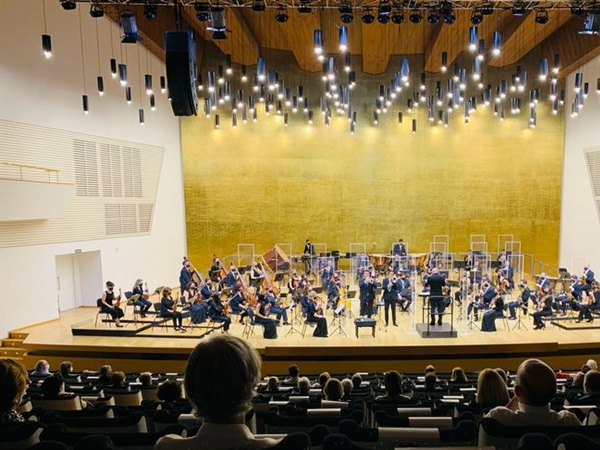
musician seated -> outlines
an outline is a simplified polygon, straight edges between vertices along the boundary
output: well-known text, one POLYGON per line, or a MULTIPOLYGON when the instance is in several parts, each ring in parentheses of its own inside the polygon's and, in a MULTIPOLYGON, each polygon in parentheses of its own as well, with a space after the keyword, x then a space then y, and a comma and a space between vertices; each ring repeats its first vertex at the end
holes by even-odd
POLYGON ((247 308, 248 306, 241 290, 240 286, 237 282, 233 287, 229 301, 229 305, 231 309, 232 313, 239 314, 239 322, 241 323, 244 317, 248 316, 247 308))
POLYGON ((544 329, 546 325, 543 321, 543 317, 548 317, 552 316, 552 296, 548 295, 541 298, 538 303, 536 307, 537 311, 532 314, 534 327, 534 330, 544 329))
POLYGON ((334 272, 333 278, 328 282, 327 289, 327 294, 328 300, 327 305, 327 309, 331 308, 336 309, 338 305, 340 297, 340 289, 341 285, 338 274, 334 272))
POLYGON ((496 331, 495 320, 498 318, 504 317, 504 301, 501 296, 497 296, 491 306, 490 310, 484 312, 482 318, 481 331, 488 332, 492 332, 496 331))
POLYGON ((270 306, 270 302, 264 294, 258 294, 258 300, 253 312, 254 318, 254 322, 263 326, 263 337, 266 339, 273 339, 277 338, 277 324, 276 320, 268 317, 269 313, 270 306))
POLYGON ((209 277, 213 282, 217 282, 219 280, 220 276, 220 263, 219 259, 215 257, 214 259, 213 257, 213 261, 212 265, 209 270, 209 277))
POLYGON ((214 292, 212 280, 208 279, 202 287, 200 291, 201 294, 204 299, 204 300, 208 301, 210 299, 214 292))
POLYGON ((223 326, 222 330, 224 333, 228 333, 230 326, 231 322, 231 318, 225 314, 225 308, 220 299, 220 296, 217 292, 210 297, 208 301, 208 314, 212 321, 217 322, 222 322, 223 326))
POLYGON ((197 324, 205 322, 207 314, 208 309, 208 305, 198 292, 193 299, 193 301, 190 307, 191 321, 192 323, 197 324))
POLYGON ((270 308, 270 312, 277 315, 277 324, 283 317, 283 325, 291 325, 288 321, 287 309, 282 306, 280 300, 279 302, 277 298, 273 292, 273 288, 269 287, 265 295, 266 300, 269 302, 270 308))
POLYGON ((480 290, 479 294, 475 296, 473 301, 468 305, 467 310, 467 319, 472 311, 474 314, 474 320, 478 322, 478 310, 487 310, 491 302, 495 297, 497 293, 494 287, 487 283, 485 283, 482 290, 480 290))
POLYGON ((250 286, 255 287, 257 292, 259 292, 261 283, 264 278, 262 270, 258 263, 254 262, 251 269, 249 273, 249 282, 250 286))
POLYGON ((593 286, 592 290, 588 295, 584 290, 582 293, 582 298, 580 303, 574 302, 573 306, 575 310, 579 309, 579 315, 576 321, 578 323, 582 321, 584 317, 587 322, 593 322, 593 316, 591 312, 600 310, 600 292, 598 289, 598 285, 595 281, 592 286, 593 286))
POLYGON ((399 305, 404 312, 408 311, 412 302, 412 292, 410 288, 411 284, 409 279, 404 271, 398 272, 397 287, 399 294, 399 305))
POLYGON ((509 301, 507 305, 509 309, 509 320, 516 320, 516 312, 515 308, 520 305, 523 309, 523 314, 527 315, 529 298, 531 298, 531 291, 527 285, 527 281, 523 279, 519 285, 521 292, 520 301, 517 299, 509 301))
POLYGON ((146 317, 146 314, 152 305, 152 302, 149 301, 149 294, 144 282, 142 279, 137 279, 134 286, 132 290, 132 295, 139 295, 138 299, 135 302, 135 306, 138 306, 140 309, 140 315, 142 318, 146 317))
POLYGON ((160 307, 160 317, 167 318, 171 318, 173 322, 174 330, 183 332, 187 331, 182 327, 182 320, 183 316, 181 312, 177 310, 177 306, 175 302, 171 296, 171 288, 167 286, 163 289, 160 307))
POLYGON ((104 313, 109 314, 114 321, 117 327, 123 327, 119 320, 124 316, 124 312, 120 307, 121 294, 115 297, 114 290, 114 283, 108 280, 106 283, 107 290, 103 294, 101 301, 101 312, 104 313))
POLYGON ((317 296, 316 291, 310 291, 308 295, 307 314, 306 321, 310 323, 316 323, 317 325, 313 334, 314 337, 328 337, 327 321, 324 315, 322 306, 320 300, 317 296))

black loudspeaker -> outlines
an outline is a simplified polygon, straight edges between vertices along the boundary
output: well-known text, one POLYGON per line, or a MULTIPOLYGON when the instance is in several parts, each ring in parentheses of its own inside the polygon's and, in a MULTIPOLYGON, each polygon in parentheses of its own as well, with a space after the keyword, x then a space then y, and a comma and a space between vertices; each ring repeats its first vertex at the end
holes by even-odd
POLYGON ((166 69, 167 73, 167 81, 171 105, 175 116, 186 116, 197 115, 198 105, 198 100, 196 86, 196 49, 193 31, 181 32, 174 32, 167 31, 165 35, 166 69))

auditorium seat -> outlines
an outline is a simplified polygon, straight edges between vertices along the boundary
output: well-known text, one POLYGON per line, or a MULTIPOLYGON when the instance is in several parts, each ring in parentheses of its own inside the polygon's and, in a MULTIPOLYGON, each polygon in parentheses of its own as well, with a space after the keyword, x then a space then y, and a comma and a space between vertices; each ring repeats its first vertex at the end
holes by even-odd
POLYGON ((46 424, 58 423, 66 427, 67 431, 90 434, 91 433, 105 434, 124 433, 144 433, 149 431, 146 417, 143 413, 135 412, 127 416, 112 418, 80 417, 43 417, 47 420, 46 424))
POLYGON ((40 436, 44 430, 44 426, 38 422, 30 421, 15 424, 14 423, 2 424, 0 427, 0 447, 4 450, 25 450, 29 448, 40 441, 40 436))
POLYGON ((600 443, 582 434, 578 433, 565 433, 567 434, 562 434, 555 440, 555 444, 556 450, 600 450, 600 443))
POLYGON ((141 406, 143 398, 140 390, 135 390, 131 391, 123 389, 105 389, 104 391, 105 395, 112 396, 114 400, 116 406, 141 406))
POLYGON ((66 395, 48 399, 40 396, 36 396, 32 395, 30 399, 34 408, 43 408, 47 410, 63 411, 74 410, 82 410, 82 404, 79 395, 75 394, 69 394, 71 395, 66 395))

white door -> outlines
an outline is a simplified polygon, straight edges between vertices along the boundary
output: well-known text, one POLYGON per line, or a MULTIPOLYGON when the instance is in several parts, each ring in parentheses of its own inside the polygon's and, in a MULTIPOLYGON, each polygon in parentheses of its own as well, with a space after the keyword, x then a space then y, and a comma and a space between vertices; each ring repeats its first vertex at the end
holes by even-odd
POLYGON ((73 257, 69 255, 59 255, 55 256, 56 274, 56 283, 57 297, 59 312, 75 308, 76 307, 75 290, 75 283, 73 257))

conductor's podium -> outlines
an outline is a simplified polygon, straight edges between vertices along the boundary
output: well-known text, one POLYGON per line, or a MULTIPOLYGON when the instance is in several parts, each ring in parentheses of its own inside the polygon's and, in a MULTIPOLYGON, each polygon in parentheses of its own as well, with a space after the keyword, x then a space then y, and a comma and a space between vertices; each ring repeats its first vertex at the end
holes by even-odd
POLYGON ((358 337, 358 334, 359 328, 368 327, 372 328, 372 334, 375 338, 376 320, 372 318, 365 318, 359 317, 354 320, 355 327, 356 333, 356 337, 358 337))

